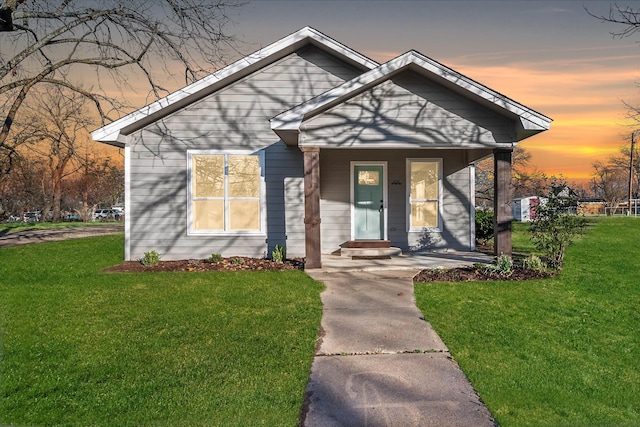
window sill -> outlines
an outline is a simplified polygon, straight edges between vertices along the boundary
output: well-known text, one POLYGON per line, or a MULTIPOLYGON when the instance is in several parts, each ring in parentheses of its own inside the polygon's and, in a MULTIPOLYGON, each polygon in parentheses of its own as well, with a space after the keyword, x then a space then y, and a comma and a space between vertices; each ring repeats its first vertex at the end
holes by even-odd
POLYGON ((188 231, 186 236, 205 236, 210 237, 214 236, 225 237, 244 236, 251 237, 266 237, 266 233, 261 231, 255 231, 257 232, 249 231, 237 231, 233 232, 229 231, 227 232, 221 231, 188 231))
POLYGON ((414 229, 408 230, 408 233, 412 233, 415 234, 428 232, 431 233, 442 233, 442 229, 434 227, 433 228, 429 228, 425 227, 425 228, 418 229, 414 229))

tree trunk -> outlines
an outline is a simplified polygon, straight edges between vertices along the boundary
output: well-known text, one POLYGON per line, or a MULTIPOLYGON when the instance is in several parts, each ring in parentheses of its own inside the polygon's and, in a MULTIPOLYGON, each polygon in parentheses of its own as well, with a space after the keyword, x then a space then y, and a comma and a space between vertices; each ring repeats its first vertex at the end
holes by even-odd
POLYGON ((61 180, 57 176, 53 183, 53 203, 52 222, 59 222, 61 215, 61 209, 62 189, 61 180))

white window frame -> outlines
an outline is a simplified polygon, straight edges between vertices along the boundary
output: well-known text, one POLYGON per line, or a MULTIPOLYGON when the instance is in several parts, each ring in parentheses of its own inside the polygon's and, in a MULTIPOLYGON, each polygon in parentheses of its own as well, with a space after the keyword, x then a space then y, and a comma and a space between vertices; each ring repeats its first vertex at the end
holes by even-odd
POLYGON ((441 232, 443 227, 443 220, 442 216, 443 210, 442 206, 443 194, 443 169, 442 171, 443 162, 442 158, 406 158, 406 207, 406 222, 407 232, 413 233, 428 231, 437 232, 441 232), (437 227, 413 227, 411 223, 411 164, 415 162, 416 163, 422 162, 427 163, 438 163, 438 195, 437 199, 426 199, 423 201, 437 201, 438 205, 438 223, 437 227))
POLYGON ((257 152, 248 150, 187 150, 187 235, 192 236, 223 236, 246 235, 257 235, 261 236, 266 234, 266 190, 264 160, 264 151, 257 152), (224 166, 225 171, 224 174, 224 222, 225 230, 195 230, 193 227, 193 203, 192 158, 201 155, 225 155, 224 166), (227 230, 230 220, 229 216, 228 182, 227 166, 228 156, 233 155, 250 155, 257 156, 259 160, 260 172, 260 182, 259 186, 260 190, 259 200, 260 213, 260 230, 227 230))

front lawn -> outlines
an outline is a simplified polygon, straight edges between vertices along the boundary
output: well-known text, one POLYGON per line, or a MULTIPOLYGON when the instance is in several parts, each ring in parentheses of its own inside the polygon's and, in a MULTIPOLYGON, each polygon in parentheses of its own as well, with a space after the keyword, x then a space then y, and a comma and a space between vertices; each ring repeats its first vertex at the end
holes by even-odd
MULTIPOLYGON (((481 282, 416 284, 416 296, 419 307, 440 335, 501 426, 569 426, 640 425, 640 220, 633 218, 608 218, 598 221, 566 254, 564 271, 554 279, 519 282, 481 282)), ((514 237, 514 242, 525 243, 521 237, 514 237)))
POLYGON ((322 286, 300 271, 219 273, 141 273, 129 274, 99 273, 102 268, 121 262, 122 236, 101 237, 0 249, 0 325, 2 359, 0 367, 0 425, 152 425, 296 425, 312 360, 322 310, 319 294, 322 286))

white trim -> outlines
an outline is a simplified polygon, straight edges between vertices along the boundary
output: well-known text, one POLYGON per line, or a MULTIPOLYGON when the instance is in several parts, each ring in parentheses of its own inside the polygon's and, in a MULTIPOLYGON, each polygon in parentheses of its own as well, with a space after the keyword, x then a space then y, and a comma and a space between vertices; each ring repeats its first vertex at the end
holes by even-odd
POLYGON ((267 213, 264 151, 241 150, 207 149, 209 150, 187 149, 187 189, 186 194, 187 214, 186 218, 187 224, 187 236, 262 236, 266 235, 266 219, 267 213), (260 230, 250 231, 218 231, 194 230, 192 220, 192 155, 225 155, 225 201, 224 206, 225 226, 226 228, 229 215, 226 194, 227 194, 226 165, 226 156, 231 155, 251 155, 258 156, 260 168, 260 230))
POLYGON ((132 215, 131 192, 131 146, 126 145, 124 148, 124 182, 125 198, 124 202, 125 206, 124 231, 124 259, 128 261, 131 260, 131 219, 132 215))
POLYGON ((469 206, 470 228, 470 250, 475 252, 476 248, 475 235, 476 235, 475 218, 475 195, 476 177, 475 179, 476 165, 471 163, 468 167, 469 169, 469 206))
POLYGON ((354 166, 382 166, 383 170, 383 240, 388 240, 388 184, 387 182, 388 178, 387 174, 388 165, 388 161, 350 161, 350 179, 349 183, 350 189, 350 216, 351 230, 350 232, 351 240, 355 240, 355 219, 354 186, 355 183, 354 166))
POLYGON ((443 228, 443 158, 406 158, 406 222, 406 231, 409 233, 420 233, 425 231, 434 232, 442 232, 443 228), (436 227, 411 228, 411 162, 438 162, 438 226, 436 227))
POLYGON ((377 67, 378 63, 357 52, 316 30, 310 27, 305 27, 293 33, 203 78, 115 121, 92 132, 91 136, 96 141, 118 145, 122 144, 121 132, 125 128, 136 125, 136 123, 155 114, 165 115, 173 111, 172 107, 179 108, 181 101, 193 96, 204 96, 219 87, 224 86, 245 76, 280 58, 285 56, 305 45, 311 43, 342 57, 349 62, 365 70, 377 67), (168 109, 166 113, 161 112, 168 109))

